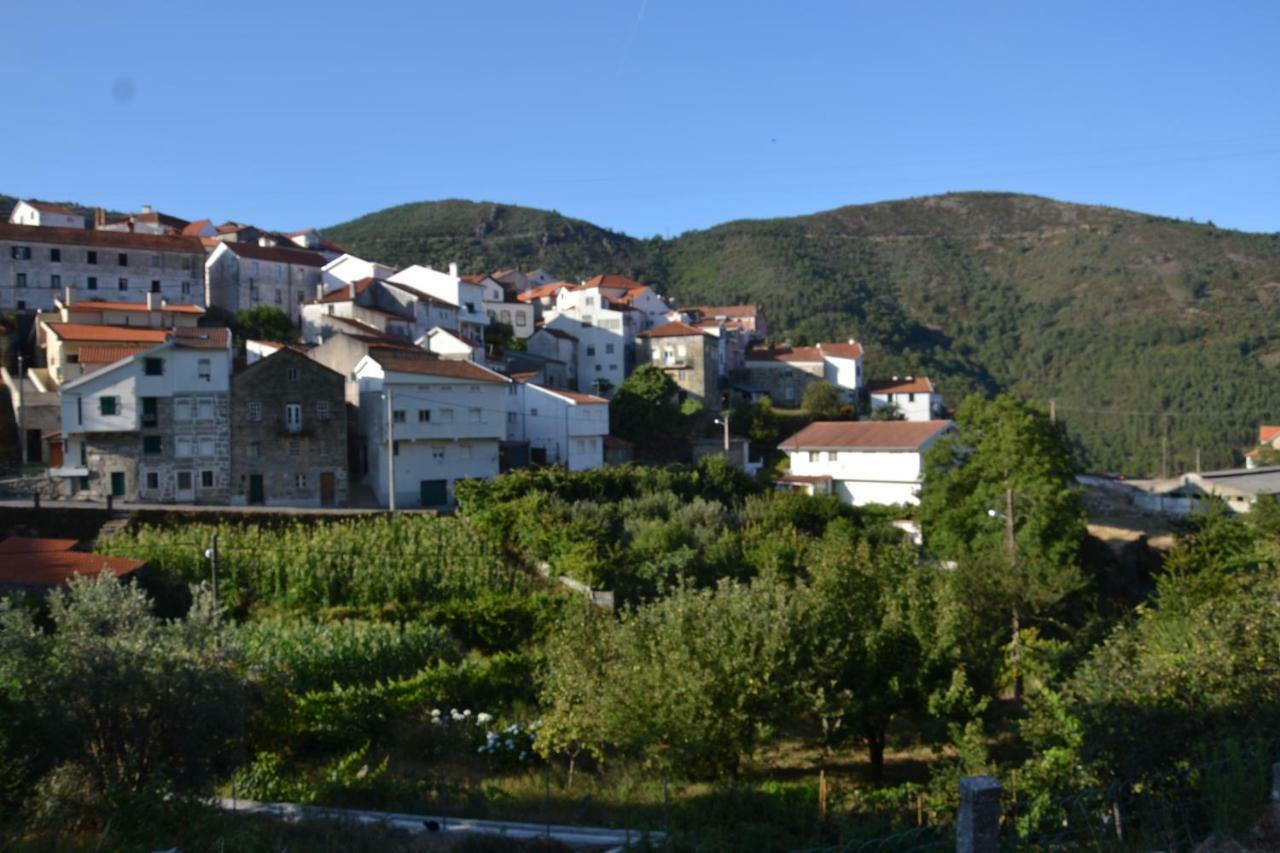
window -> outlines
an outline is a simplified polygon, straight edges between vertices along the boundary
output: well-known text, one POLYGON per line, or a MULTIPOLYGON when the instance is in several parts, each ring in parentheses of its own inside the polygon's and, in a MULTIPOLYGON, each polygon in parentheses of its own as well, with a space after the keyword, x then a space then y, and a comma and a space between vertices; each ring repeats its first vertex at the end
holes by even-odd
POLYGON ((328 442, 322 440, 318 442, 318 455, 322 457, 327 457, 329 454, 329 449, 328 442))
POLYGON ((482 420, 482 411, 478 408, 471 408, 469 411, 469 421, 472 423, 480 423, 482 420))
POLYGON ((438 414, 438 420, 442 423, 453 423, 454 412, 453 409, 441 409, 438 414))
POLYGON ((164 359, 156 357, 148 357, 144 359, 144 373, 148 376, 161 376, 164 372, 164 359))
POLYGON ((907 398, 908 396, 908 402, 911 403, 915 402, 915 393, 908 393, 907 398))
POLYGON ((124 291, 128 289, 128 279, 123 277, 118 279, 118 291, 124 291))
POLYGON ((144 454, 155 455, 162 453, 162 440, 161 436, 155 436, 149 435, 143 437, 143 450, 144 454))
POLYGON ((201 421, 210 421, 214 419, 214 401, 210 398, 198 398, 196 406, 196 411, 197 419, 201 421))
POLYGON ((24 246, 13 246, 11 249, 11 258, 17 260, 29 260, 31 256, 31 252, 30 247, 24 246))
POLYGON ((290 440, 288 443, 288 455, 291 457, 296 457, 300 456, 301 446, 301 442, 297 440, 290 440))
POLYGON ((27 285, 27 274, 19 271, 16 275, 16 286, 19 288, 25 288, 27 285))
POLYGON ((305 473, 299 473, 295 475, 295 487, 299 489, 305 489, 307 486, 307 478, 305 473))
POLYGON ((105 416, 113 416, 117 414, 117 398, 113 396, 104 396, 99 398, 99 403, 100 415, 105 416))
POLYGON ((145 477, 146 489, 155 491, 159 489, 159 476, 158 472, 151 471, 146 473, 145 477))
POLYGON ((423 423, 430 422, 431 418, 431 411, 427 409, 420 409, 418 412, 418 422, 423 423))
POLYGON ((262 406, 261 401, 250 401, 248 405, 248 417, 251 422, 260 422, 262 419, 262 406))
POLYGON ((160 280, 151 280, 150 287, 150 292, 158 294, 161 292, 161 284, 160 280))
POLYGON ((156 427, 158 423, 158 398, 154 397, 141 397, 142 409, 142 425, 144 428, 149 427, 156 427))
POLYGON ((181 284, 181 294, 185 296, 189 295, 191 290, 191 281, 183 281, 181 284))
POLYGON ((51 274, 50 279, 50 287, 53 289, 57 289, 61 287, 61 274, 51 274))
POLYGON ((536 407, 530 409, 530 414, 533 418, 538 416, 538 410, 536 407))
POLYGON ((406 423, 406 412, 403 410, 395 410, 393 413, 393 423, 406 423))
POLYGON ((278 264, 277 264, 275 268, 275 277, 278 281, 282 278, 283 274, 283 266, 278 264))
POLYGON ((298 432, 302 427, 302 406, 298 403, 287 403, 285 406, 285 421, 286 429, 292 432, 298 432))
POLYGON ((316 415, 319 420, 328 420, 330 417, 330 402, 326 400, 316 401, 316 415))
POLYGON ((189 256, 184 256, 181 260, 181 268, 186 271, 190 271, 192 268, 192 258, 189 256))
POLYGON ((202 458, 213 458, 216 454, 216 446, 214 437, 210 436, 200 436, 197 442, 197 454, 202 458))
POLYGON ((613 354, 615 350, 614 349, 615 345, 611 343, 605 345, 605 350, 606 354, 613 354))
POLYGON ((50 248, 50 261, 56 263, 61 262, 61 250, 58 248, 50 248))
POLYGON ((86 252, 86 263, 96 265, 98 262, 98 258, 96 250, 90 250, 86 252))
POLYGON ((818 451, 808 451, 808 462, 818 462, 820 454, 818 451))
POLYGON ((201 488, 210 489, 214 487, 214 472, 211 470, 201 470, 201 488))
POLYGON ((174 399, 174 421, 180 421, 187 422, 192 419, 192 401, 188 398, 179 397, 174 399))
POLYGON ((299 378, 299 368, 292 366, 287 369, 287 378, 289 382, 297 382, 299 378))
POLYGON ((837 461, 837 451, 827 451, 827 461, 833 463, 837 461))
POLYGON ((432 450, 432 458, 436 461, 443 461, 445 458, 445 449, 442 447, 434 447, 432 450))
POLYGON ((189 471, 179 471, 176 476, 176 486, 178 491, 187 492, 191 491, 193 483, 192 478, 192 473, 189 471))
POLYGON ((197 368, 198 378, 205 381, 211 381, 211 360, 206 358, 198 359, 197 368))
POLYGON ((191 458, 193 455, 193 438, 189 436, 175 436, 174 454, 176 458, 191 458))
POLYGON ((400 453, 400 441, 393 441, 393 456, 398 456, 400 453))
POLYGON ((594 345, 589 345, 586 349, 586 354, 588 357, 595 356, 596 352, 596 349, 594 345))
POLYGON ((87 279, 87 290, 96 290, 98 286, 98 281, 96 276, 88 276, 87 279))
POLYGON ((118 253, 118 266, 128 266, 128 257, 127 253, 118 253))
POLYGON ((248 455, 252 458, 261 458, 261 442, 252 442, 249 444, 248 455))
POLYGON ((83 413, 82 398, 76 397, 77 420, 77 424, 83 424, 83 413))
POLYGON ((277 306, 283 305, 282 291, 277 288, 274 292, 274 301, 277 306))
POLYGON ((515 325, 518 327, 522 327, 527 325, 527 315, 522 312, 517 312, 514 317, 515 325))

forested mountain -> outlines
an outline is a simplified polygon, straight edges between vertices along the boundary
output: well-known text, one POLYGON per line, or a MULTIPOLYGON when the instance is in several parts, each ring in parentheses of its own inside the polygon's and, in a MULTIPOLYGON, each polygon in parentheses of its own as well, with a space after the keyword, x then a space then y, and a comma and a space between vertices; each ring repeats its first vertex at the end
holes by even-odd
POLYGON ((637 276, 681 302, 758 302, 765 307, 775 337, 795 341, 855 337, 867 345, 870 375, 926 373, 938 380, 953 405, 967 392, 1007 389, 1047 404, 1051 398, 1090 468, 1145 474, 1160 473, 1165 434, 1170 472, 1193 466, 1198 448, 1205 467, 1231 465, 1260 422, 1280 420, 1280 236, 1240 233, 1202 224, 1016 194, 966 193, 849 207, 798 218, 733 222, 666 240, 637 240, 551 213, 501 205, 455 201, 402 205, 324 230, 327 236, 358 252, 392 263, 458 261, 465 270, 544 266, 559 275, 574 279, 605 270, 637 276))

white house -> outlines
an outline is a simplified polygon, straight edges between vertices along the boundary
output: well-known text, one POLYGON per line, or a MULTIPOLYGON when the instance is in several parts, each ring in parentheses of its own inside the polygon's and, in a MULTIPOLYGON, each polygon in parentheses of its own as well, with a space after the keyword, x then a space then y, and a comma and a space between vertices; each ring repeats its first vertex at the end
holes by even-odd
MULTIPOLYGON (((498 280, 495 276, 483 275, 461 276, 463 281, 480 285, 483 289, 483 307, 490 321, 504 324, 511 328, 516 339, 527 339, 535 332, 535 308, 531 303, 518 301, 517 295, 519 292, 513 284, 498 280)), ((523 273, 516 273, 520 281, 524 281, 523 273)))
POLYGON ((779 487, 798 489, 814 494, 834 494, 851 505, 880 504, 918 504, 923 473, 923 455, 928 448, 953 429, 952 421, 819 421, 811 424, 778 446, 789 455, 790 473, 778 479, 779 487))
POLYGON ((385 279, 396 273, 394 268, 376 262, 368 261, 350 254, 343 254, 324 264, 321 270, 321 282, 326 292, 365 278, 385 279))
POLYGON ((463 339, 456 334, 444 328, 436 327, 417 338, 414 342, 417 346, 444 359, 483 361, 483 352, 478 352, 473 344, 463 339))
POLYGON ((906 376, 901 378, 895 376, 888 380, 870 380, 866 384, 872 410, 893 407, 908 421, 925 421, 935 419, 943 413, 942 397, 933 384, 927 377, 906 376))
POLYGON ((457 307, 458 315, 456 332, 464 339, 483 349, 485 328, 489 321, 484 309, 484 287, 480 284, 460 278, 456 264, 450 263, 448 273, 419 265, 410 266, 388 277, 388 283, 404 285, 421 294, 457 307))
POLYGON ((814 346, 799 347, 779 346, 749 350, 745 356, 745 371, 747 375, 747 386, 754 392, 768 395, 775 404, 787 407, 797 406, 802 402, 804 391, 808 384, 818 379, 824 380, 838 388, 846 400, 852 402, 856 400, 863 386, 864 378, 862 367, 863 349, 856 341, 850 340, 844 343, 819 343, 814 346))
POLYGON ((597 396, 525 382, 515 382, 508 389, 510 406, 507 416, 507 440, 528 442, 531 462, 535 464, 560 464, 572 471, 588 470, 603 465, 604 439, 609 433, 608 400, 597 396))
POLYGON ((380 279, 365 278, 347 284, 304 302, 301 307, 301 327, 304 340, 309 343, 321 343, 340 331, 388 335, 409 342, 422 332, 421 326, 429 327, 429 312, 433 307, 444 323, 457 313, 453 306, 425 304, 416 292, 380 279))
POLYGON ((230 403, 231 337, 227 329, 179 328, 168 330, 168 340, 118 360, 61 386, 61 429, 65 445, 62 466, 50 474, 67 478, 66 494, 86 493, 100 499, 109 495, 126 500, 224 503, 228 497, 230 470, 230 403))
POLYGON ((13 224, 35 226, 85 229, 85 218, 71 210, 62 206, 35 201, 20 200, 15 204, 8 221, 13 224))
POLYGON ((454 503, 454 486, 460 479, 496 477, 499 472, 499 446, 506 436, 508 378, 468 361, 441 360, 429 354, 399 350, 372 349, 353 369, 359 393, 361 422, 368 483, 380 505, 388 506, 392 475, 397 507, 445 506, 454 503), (393 445, 389 469, 387 447, 389 437, 393 445), (390 396, 390 418, 388 414, 387 392, 390 396))

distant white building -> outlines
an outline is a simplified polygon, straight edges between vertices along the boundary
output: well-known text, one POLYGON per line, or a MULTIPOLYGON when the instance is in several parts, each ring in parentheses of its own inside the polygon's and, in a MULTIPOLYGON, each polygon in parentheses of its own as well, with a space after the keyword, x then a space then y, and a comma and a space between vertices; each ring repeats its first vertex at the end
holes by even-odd
POLYGON ((454 503, 454 488, 458 480, 498 476, 500 443, 506 438, 509 378, 470 362, 439 359, 429 354, 397 350, 371 349, 353 370, 359 394, 359 405, 368 483, 380 505, 388 506, 391 491, 387 444, 390 437, 397 508, 445 506, 454 503), (391 393, 391 415, 388 419, 386 393, 391 393))
POLYGON ((560 464, 572 471, 588 470, 602 465, 604 458, 604 440, 609 432, 609 403, 605 398, 568 390, 541 386, 532 382, 515 382, 508 389, 510 407, 507 414, 507 440, 529 442, 529 460, 534 464, 560 464))
POLYGON ((789 455, 790 471, 778 479, 778 486, 805 491, 811 494, 833 494, 851 505, 880 504, 917 504, 923 476, 923 457, 928 448, 954 428, 951 421, 819 421, 811 424, 778 446, 789 455))
POLYGON ((12 210, 8 221, 12 224, 34 226, 68 228, 85 229, 85 218, 71 210, 61 206, 42 202, 21 200, 17 202, 12 210))
POLYGON ((441 327, 436 327, 427 332, 414 341, 416 345, 426 351, 445 359, 483 361, 482 353, 477 353, 476 347, 453 332, 441 327))
MULTIPOLYGON (((504 324, 510 328, 517 339, 527 339, 535 332, 535 311, 533 304, 519 301, 516 285, 500 281, 493 276, 485 275, 461 276, 464 281, 480 285, 483 289, 483 307, 490 321, 504 324)), ((516 272, 512 275, 522 282, 526 280, 523 273, 516 272)))
POLYGON ((942 396, 927 377, 915 377, 909 376, 900 378, 895 376, 888 380, 871 380, 867 382, 866 387, 873 411, 885 408, 894 407, 907 421, 924 421, 936 419, 943 414, 942 396))
POLYGON ((404 285, 419 293, 457 307, 457 328, 453 330, 461 337, 484 350, 484 329, 488 324, 488 317, 484 309, 484 287, 480 284, 459 277, 456 264, 450 264, 448 272, 418 265, 408 267, 387 278, 388 283, 404 285))
POLYGON ((321 270, 321 281, 324 291, 328 292, 354 282, 368 278, 385 279, 396 273, 394 268, 376 262, 368 261, 350 254, 343 254, 324 264, 321 270))

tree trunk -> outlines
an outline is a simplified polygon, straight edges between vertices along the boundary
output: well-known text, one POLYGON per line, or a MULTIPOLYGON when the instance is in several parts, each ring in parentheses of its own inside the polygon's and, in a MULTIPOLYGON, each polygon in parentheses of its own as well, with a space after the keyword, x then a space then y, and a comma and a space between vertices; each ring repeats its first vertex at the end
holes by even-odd
POLYGON ((878 786, 883 780, 884 762, 884 756, 886 741, 885 732, 881 731, 868 735, 867 744, 870 763, 870 769, 871 781, 878 786))
POLYGON ((1020 615, 1019 608, 1015 605, 1012 612, 1011 660, 1013 672, 1013 695, 1014 701, 1020 703, 1023 696, 1022 652, 1020 634, 1020 615))

